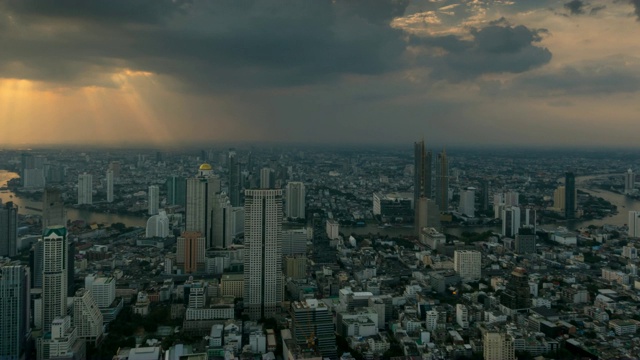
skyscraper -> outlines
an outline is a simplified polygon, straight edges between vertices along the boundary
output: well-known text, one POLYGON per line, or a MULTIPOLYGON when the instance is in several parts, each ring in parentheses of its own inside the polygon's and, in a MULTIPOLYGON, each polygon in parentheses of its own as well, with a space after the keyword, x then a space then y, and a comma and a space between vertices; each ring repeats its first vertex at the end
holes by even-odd
POLYGON ((114 174, 113 170, 109 169, 106 173, 106 194, 107 202, 109 203, 113 202, 114 198, 114 174))
POLYGON ((87 289, 82 288, 75 292, 73 310, 73 324, 77 331, 78 337, 95 343, 99 343, 103 334, 103 316, 91 292, 87 289))
POLYGON ((522 268, 515 268, 512 272, 509 278, 505 289, 500 298, 500 304, 514 311, 524 310, 531 307, 529 282, 526 270, 522 268))
POLYGON ((172 176, 167 178, 166 182, 167 200, 168 205, 177 205, 185 207, 186 205, 186 178, 176 176, 172 176))
POLYGON ((204 272, 205 268, 206 240, 202 233, 194 231, 184 231, 177 240, 176 255, 176 264, 185 274, 204 272))
POLYGON ((159 206, 159 187, 155 185, 151 185, 148 189, 148 214, 150 215, 154 215, 158 214, 159 206))
POLYGON ((275 184, 275 178, 274 171, 270 168, 266 167, 261 169, 260 174, 260 188, 263 189, 270 189, 274 188, 275 184))
POLYGON ((228 153, 229 191, 229 196, 230 202, 232 206, 236 207, 240 206, 241 202, 240 196, 241 184, 241 180, 240 165, 238 161, 236 153, 234 149, 230 149, 228 153))
POLYGON ((576 197, 575 176, 573 172, 567 172, 565 175, 565 219, 575 219, 576 208, 577 206, 576 197))
POLYGON ((625 175, 625 188, 624 192, 625 194, 629 194, 633 193, 635 185, 635 174, 632 169, 628 169, 626 174, 625 175))
POLYGON ((629 211, 628 216, 628 236, 636 238, 640 237, 640 211, 629 211))
POLYGON ((440 211, 447 211, 449 207, 449 185, 448 162, 446 152, 444 148, 443 151, 437 155, 436 162, 436 189, 435 200, 439 207, 440 211))
POLYGON ((289 182, 286 187, 286 215, 288 218, 301 219, 305 219, 305 205, 306 207, 305 198, 306 195, 304 183, 300 182, 289 182))
POLYGON ((414 221, 416 226, 416 230, 419 235, 420 228, 424 222, 423 218, 427 215, 423 213, 426 209, 425 206, 420 206, 421 202, 421 198, 431 198, 432 184, 431 180, 432 156, 431 151, 426 152, 425 147, 424 140, 414 143, 414 197, 413 201, 414 211, 414 221))
POLYGON ((295 301, 291 303, 292 333, 293 337, 297 344, 303 348, 308 348, 320 352, 323 358, 337 358, 336 337, 334 329, 332 313, 324 303, 316 299, 308 299, 301 301, 295 301))
POLYGON ((460 196, 459 212, 469 217, 475 217, 475 188, 468 188, 465 190, 461 191, 460 196))
POLYGON ((29 268, 25 266, 8 263, 3 263, 0 268, 0 301, 2 305, 0 308, 0 359, 21 359, 24 354, 30 332, 29 324, 30 320, 29 268))
POLYGON ((8 202, 0 207, 0 256, 15 256, 17 253, 17 234, 18 212, 18 206, 12 202, 8 202))
POLYGON ((517 234, 520 227, 521 216, 520 212, 520 208, 515 206, 506 206, 502 211, 502 235, 513 238, 517 234))
POLYGON ((235 236, 234 216, 233 209, 226 194, 221 193, 216 195, 212 210, 212 237, 211 246, 217 248, 225 248, 232 244, 235 236))
POLYGON ((68 263, 68 256, 67 233, 66 228, 62 226, 54 226, 45 229, 43 233, 43 253, 44 257, 43 270, 42 299, 43 299, 42 310, 42 319, 45 332, 51 330, 51 325, 56 317, 64 317, 67 313, 67 307, 68 275, 67 271, 68 263))
POLYGON ((78 205, 86 204, 91 205, 92 203, 92 175, 84 173, 79 175, 78 180, 78 205))
POLYGON ((42 223, 43 229, 56 225, 66 225, 64 206, 64 203, 61 196, 61 192, 59 189, 51 188, 46 188, 43 193, 42 206, 42 223))
POLYGON ((487 180, 483 180, 481 183, 482 188, 480 209, 483 211, 485 211, 489 210, 489 204, 490 206, 489 199, 489 188, 490 182, 487 180))
POLYGON ((199 232, 205 237, 207 248, 212 246, 213 232, 212 223, 213 209, 216 199, 216 194, 220 193, 220 179, 214 175, 211 165, 205 163, 200 166, 197 177, 187 179, 186 216, 186 231, 195 231, 199 232))
POLYGON ((251 319, 258 319, 272 316, 276 311, 282 300, 282 231, 281 227, 282 221, 282 190, 259 189, 261 190, 245 190, 245 223, 244 238, 245 252, 244 275, 244 300, 245 306, 251 319))

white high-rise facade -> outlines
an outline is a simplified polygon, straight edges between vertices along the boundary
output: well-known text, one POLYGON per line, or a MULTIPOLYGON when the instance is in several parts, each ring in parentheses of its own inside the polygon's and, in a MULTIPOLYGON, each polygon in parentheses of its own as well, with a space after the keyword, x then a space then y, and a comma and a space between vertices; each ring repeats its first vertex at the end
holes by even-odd
POLYGON ((475 217, 475 188, 468 188, 460 193, 460 199, 459 212, 469 217, 475 217))
POLYGON ((521 215, 520 208, 515 206, 506 206, 502 211, 502 236, 513 237, 518 233, 521 225, 521 215))
POLYGON ((244 273, 244 301, 249 317, 254 320, 274 315, 282 300, 282 231, 281 227, 282 221, 282 190, 274 190, 260 189, 260 190, 245 190, 245 221, 244 240, 245 250, 244 273))
POLYGON ((640 237, 640 211, 629 211, 628 229, 628 236, 631 237, 640 237))
POLYGON ((305 187, 304 183, 300 182, 289 182, 286 187, 286 215, 288 218, 301 219, 305 219, 305 205, 306 207, 305 198, 306 194, 305 187))
POLYGON ((92 175, 84 173, 79 175, 78 180, 78 205, 86 204, 91 205, 92 203, 92 190, 93 192, 92 183, 92 175))
POLYGON ((511 337, 505 333, 492 332, 486 331, 483 336, 483 354, 485 360, 516 360, 514 343, 511 337))
POLYGON ((73 311, 73 324, 77 331, 78 337, 98 343, 103 334, 103 316, 90 290, 82 288, 75 292, 73 311))
POLYGON ((159 187, 155 185, 151 185, 148 189, 148 214, 150 215, 154 215, 158 214, 159 208, 159 187))
POLYGON ((211 247, 213 242, 212 225, 213 207, 216 200, 216 194, 220 193, 221 186, 219 177, 215 176, 211 166, 205 163, 200 166, 197 177, 187 179, 186 212, 186 231, 191 231, 200 232, 206 239, 206 248, 211 247))
POLYGON ((632 169, 628 169, 626 174, 625 175, 625 186, 624 193, 626 194, 630 194, 634 192, 635 182, 635 174, 632 169))
POLYGON ((68 281, 67 276, 68 257, 67 234, 66 228, 62 226, 56 226, 45 229, 43 235, 43 255, 44 261, 43 265, 42 290, 42 321, 45 332, 51 329, 52 322, 58 317, 63 317, 67 315, 67 285, 68 281))
POLYGON ((479 251, 465 250, 456 250, 454 253, 454 269, 459 275, 463 281, 470 281, 479 280, 481 277, 481 254, 479 251))
POLYGON ((113 202, 114 198, 114 174, 113 170, 109 169, 106 173, 106 194, 107 202, 109 203, 113 202))
POLYGON ((95 277, 95 275, 90 275, 85 278, 85 288, 90 290, 93 297, 96 303, 99 308, 108 308, 115 299, 116 285, 116 280, 112 277, 95 277))

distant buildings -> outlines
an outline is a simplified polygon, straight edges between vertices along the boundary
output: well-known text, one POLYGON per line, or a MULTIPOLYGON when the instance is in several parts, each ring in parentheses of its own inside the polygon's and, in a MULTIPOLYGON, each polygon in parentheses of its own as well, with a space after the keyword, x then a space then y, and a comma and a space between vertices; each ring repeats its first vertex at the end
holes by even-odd
POLYGON ((424 140, 414 143, 414 194, 413 198, 414 214, 414 219, 416 226, 416 233, 420 233, 422 226, 419 219, 424 218, 426 214, 421 214, 422 210, 419 206, 421 198, 432 198, 432 155, 431 151, 426 151, 425 148, 424 140))
POLYGON ((30 333, 30 295, 29 290, 30 286, 29 281, 30 272, 27 266, 5 263, 0 266, 0 302, 2 305, 0 308, 0 359, 20 359, 24 358, 28 340, 30 333))
POLYGON ((483 336, 483 354, 484 360, 516 360, 514 342, 510 336, 503 332, 494 332, 486 331, 483 336))
POLYGON ((500 304, 505 307, 513 311, 518 311, 527 309, 531 307, 530 295, 529 278, 524 268, 515 268, 512 272, 508 280, 505 290, 500 296, 500 304))
POLYGON ((445 149, 443 149, 442 152, 437 155, 436 162, 436 187, 435 200, 439 207, 440 211, 448 211, 449 207, 449 172, 448 161, 445 149))
POLYGON ((466 216, 471 218, 475 216, 475 188, 470 187, 460 192, 460 199, 459 212, 466 216))
POLYGON ((91 205, 93 204, 92 196, 93 194, 93 183, 92 185, 93 180, 92 175, 84 173, 79 175, 78 180, 78 193, 77 191, 78 199, 78 205, 84 205, 82 204, 91 205))
POLYGON ((626 173, 625 174, 625 184, 624 193, 627 194, 632 194, 635 190, 635 174, 632 169, 628 169, 626 173))
POLYGON ((158 214, 159 208, 159 187, 155 185, 151 185, 148 189, 148 214, 150 215, 154 215, 158 214))
POLYGON ((473 281, 481 279, 481 254, 479 251, 467 250, 456 250, 454 253, 454 269, 458 274, 463 281, 473 281))
POLYGON ((327 237, 331 240, 340 238, 339 237, 339 224, 336 220, 332 219, 328 219, 327 221, 326 219, 326 231, 327 237))
POLYGON ((276 313, 282 299, 283 284, 282 267, 282 190, 260 189, 260 190, 245 190, 245 223, 244 240, 245 252, 244 275, 244 305, 250 318, 254 320, 269 317, 276 313))
POLYGON ((5 204, 0 204, 0 257, 9 257, 17 255, 17 240, 18 210, 18 206, 12 202, 8 202, 5 204))
POLYGON ((292 332, 292 336, 298 346, 315 350, 321 354, 323 358, 337 358, 336 338, 334 329, 332 313, 327 306, 323 302, 316 299, 309 299, 302 301, 295 301, 291 303, 292 332))
MULTIPOLYGON (((373 215, 378 215, 385 221, 400 219, 401 220, 410 219, 414 214, 412 201, 409 193, 389 193, 387 194, 373 193, 373 215)), ((420 216, 426 216, 426 214, 421 213, 420 216)), ((417 219, 416 223, 420 223, 417 219)))
POLYGON ((536 254, 536 236, 533 226, 529 227, 522 227, 515 237, 515 252, 522 255, 527 254, 536 254))
POLYGON ((636 238, 640 237, 640 211, 629 211, 628 220, 628 236, 636 238))
POLYGON ((66 225, 64 205, 60 190, 53 188, 45 188, 42 201, 42 223, 43 229, 56 225, 66 225))
POLYGON ((194 231, 199 232, 206 238, 206 248, 211 247, 213 242, 212 212, 216 201, 216 194, 219 194, 221 187, 219 178, 213 174, 212 166, 205 163, 200 166, 196 177, 187 179, 186 216, 186 223, 185 230, 190 232, 194 231))
POLYGON ((112 203, 114 199, 114 174, 113 170, 109 169, 108 169, 106 173, 106 198, 108 203, 112 203))
POLYGON ((176 263, 177 267, 186 274, 205 272, 205 267, 206 238, 200 232, 194 231, 185 231, 177 238, 176 263))
POLYGON ((160 211, 158 215, 154 215, 150 217, 147 221, 146 230, 146 237, 149 238, 156 237, 165 238, 171 235, 170 230, 169 223, 169 219, 167 216, 165 211, 160 211))
POLYGON ((240 193, 242 186, 242 181, 240 169, 240 165, 238 161, 236 153, 234 149, 230 149, 228 153, 228 170, 229 176, 228 180, 229 184, 229 196, 230 202, 233 207, 241 206, 241 198, 240 193))
POLYGON ((187 184, 185 178, 176 176, 172 176, 167 178, 166 182, 167 200, 167 205, 176 205, 184 207, 186 206, 186 195, 187 191, 186 188, 187 184))
POLYGON ((289 182, 286 187, 286 215, 288 218, 299 219, 305 219, 305 209, 306 205, 305 198, 306 194, 305 187, 304 183, 300 182, 289 182))
POLYGON ((502 211, 502 235, 512 238, 517 234, 520 227, 521 221, 521 217, 520 208, 516 206, 507 206, 502 211))
POLYGON ((575 184, 575 176, 573 172, 567 172, 565 175, 565 219, 573 219, 576 217, 577 201, 577 190, 575 184))

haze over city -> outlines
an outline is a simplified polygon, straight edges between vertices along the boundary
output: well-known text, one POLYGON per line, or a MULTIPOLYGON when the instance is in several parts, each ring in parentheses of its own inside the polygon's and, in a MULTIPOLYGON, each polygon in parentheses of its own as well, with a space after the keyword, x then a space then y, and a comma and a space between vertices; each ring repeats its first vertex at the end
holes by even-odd
POLYGON ((406 144, 424 136, 427 142, 454 145, 594 146, 625 147, 636 146, 640 60, 640 1, 499 1, 353 0, 300 2, 279 0, 241 1, 61 1, 48 3, 31 1, 0 1, 0 94, 1 144, 8 146, 49 145, 178 145, 213 142, 267 142, 377 144, 406 144))

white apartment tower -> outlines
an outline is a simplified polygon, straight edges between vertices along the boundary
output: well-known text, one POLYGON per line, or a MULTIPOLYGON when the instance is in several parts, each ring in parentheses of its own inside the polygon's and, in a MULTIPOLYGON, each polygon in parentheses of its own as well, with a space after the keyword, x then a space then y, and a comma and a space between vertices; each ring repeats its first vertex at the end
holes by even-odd
POLYGON ((304 183, 300 182, 289 182, 286 187, 286 215, 288 218, 301 219, 305 219, 305 205, 306 207, 305 198, 306 195, 304 183))
POLYGON ((276 189, 245 190, 245 219, 244 242, 245 248, 244 271, 244 296, 245 308, 252 320, 268 317, 274 314, 282 301, 282 231, 281 227, 282 221, 282 190, 276 189))
POLYGON ((83 288, 75 292, 73 311, 73 324, 77 331, 78 337, 97 343, 99 342, 103 334, 103 316, 95 300, 90 291, 83 288))
POLYGON ((65 226, 55 226, 44 229, 43 238, 43 261, 42 294, 42 316, 43 328, 45 332, 50 330, 52 322, 58 317, 63 317, 67 315, 67 275, 68 257, 67 232, 65 226))
POLYGON ((479 251, 465 250, 456 250, 454 253, 454 269, 459 275, 463 281, 473 281, 481 279, 481 254, 479 251))
POLYGON ((159 187, 155 185, 151 185, 148 189, 148 214, 150 215, 154 215, 158 214, 159 208, 159 187))
POLYGON ((85 204, 92 205, 92 175, 84 173, 79 175, 78 180, 78 204, 81 205, 85 204))
POLYGON ((99 308, 108 308, 112 303, 115 299, 116 285, 116 280, 112 277, 95 277, 95 275, 90 275, 85 278, 85 289, 89 289, 96 303, 99 308))
POLYGON ((106 173, 106 195, 107 201, 108 203, 112 203, 114 199, 114 174, 113 170, 109 169, 108 169, 106 173))

